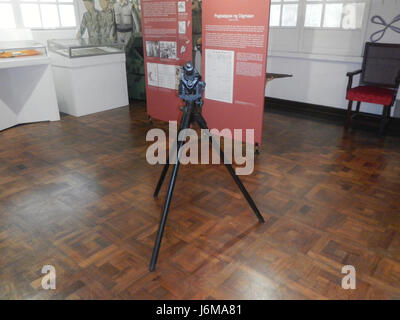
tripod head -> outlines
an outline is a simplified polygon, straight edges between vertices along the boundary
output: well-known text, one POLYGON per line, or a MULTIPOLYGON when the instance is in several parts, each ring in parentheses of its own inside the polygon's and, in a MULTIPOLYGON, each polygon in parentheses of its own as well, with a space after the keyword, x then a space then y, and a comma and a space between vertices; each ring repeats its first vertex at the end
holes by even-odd
POLYGON ((203 104, 202 96, 206 85, 202 80, 201 82, 201 76, 197 70, 193 66, 192 62, 188 62, 181 68, 181 72, 182 76, 179 86, 178 94, 179 98, 180 98, 186 102, 193 102, 197 105, 201 107, 203 104))

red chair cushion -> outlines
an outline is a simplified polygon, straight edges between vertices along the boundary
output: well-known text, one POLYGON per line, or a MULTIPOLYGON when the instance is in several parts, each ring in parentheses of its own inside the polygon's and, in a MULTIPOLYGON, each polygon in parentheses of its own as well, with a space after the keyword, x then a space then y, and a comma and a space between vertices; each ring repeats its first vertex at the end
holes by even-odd
POLYGON ((371 86, 358 86, 347 91, 346 99, 348 100, 366 102, 383 105, 387 106, 391 106, 394 101, 394 95, 395 91, 390 89, 382 88, 371 86))

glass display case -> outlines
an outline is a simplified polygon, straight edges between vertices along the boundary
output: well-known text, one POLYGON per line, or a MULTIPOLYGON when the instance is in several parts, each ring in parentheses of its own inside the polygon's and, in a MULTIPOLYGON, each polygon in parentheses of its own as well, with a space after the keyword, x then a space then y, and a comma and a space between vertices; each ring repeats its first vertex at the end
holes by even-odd
POLYGON ((54 53, 59 54, 68 58, 74 58, 103 55, 125 53, 125 47, 123 44, 115 42, 101 40, 83 39, 64 39, 62 40, 48 40, 48 45, 49 51, 54 53))
POLYGON ((47 51, 45 46, 41 44, 30 40, 25 41, 0 41, 0 59, 16 58, 21 57, 46 56, 47 56, 47 51))

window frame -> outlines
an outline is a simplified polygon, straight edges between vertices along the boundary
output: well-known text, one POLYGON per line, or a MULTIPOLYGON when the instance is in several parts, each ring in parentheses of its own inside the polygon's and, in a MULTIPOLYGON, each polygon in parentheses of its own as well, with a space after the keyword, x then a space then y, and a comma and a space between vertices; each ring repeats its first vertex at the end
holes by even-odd
POLYGON ((278 28, 291 29, 295 29, 299 27, 299 12, 300 4, 302 0, 278 0, 275 2, 271 1, 270 3, 271 7, 273 5, 279 5, 280 7, 280 13, 279 22, 279 26, 271 26, 270 24, 269 28, 278 28), (297 4, 297 16, 296 25, 294 26, 283 26, 281 25, 282 21, 283 7, 286 3, 287 5, 292 4, 297 4))
MULTIPOLYGON (((303 22, 302 27, 306 29, 326 30, 345 31, 352 31, 363 30, 364 26, 364 21, 366 17, 366 13, 368 13, 368 6, 371 0, 310 0, 299 0, 304 2, 304 18, 303 22), (339 27, 323 27, 325 15, 326 4, 350 4, 352 3, 363 3, 364 5, 363 19, 359 28, 350 29, 346 29, 341 26, 339 27), (321 23, 319 27, 309 26, 305 26, 305 20, 306 14, 307 4, 322 4, 321 23)), ((342 25, 343 19, 343 15, 339 24, 342 25)))
POLYGON ((14 19, 15 28, 18 28, 18 23, 16 15, 16 9, 14 4, 14 0, 0 0, 0 4, 11 4, 11 6, 13 11, 14 19))
POLYGON ((281 26, 283 25, 275 26, 269 26, 269 28, 274 29, 292 29, 297 28, 301 29, 305 28, 309 29, 328 30, 347 31, 351 31, 362 30, 364 27, 365 18, 366 18, 371 0, 312 0, 314 1, 306 0, 277 0, 277 2, 270 2, 271 6, 274 5, 280 5, 280 15, 279 22, 281 25, 282 15, 282 8, 284 4, 298 4, 297 15, 297 21, 296 26, 281 26), (325 4, 334 4, 339 3, 343 4, 350 3, 365 3, 364 7, 363 18, 360 28, 351 29, 347 29, 340 27, 323 27, 323 22, 325 11, 325 4), (323 6, 321 16, 321 27, 314 27, 304 26, 305 22, 306 10, 307 4, 322 4, 323 6))
POLYGON ((11 3, 13 8, 15 22, 16 28, 28 28, 34 31, 59 30, 76 30, 79 26, 80 20, 80 15, 79 8, 75 0, 71 2, 62 2, 59 0, 50 1, 52 0, 27 0, 23 1, 19 0, 0 0, 1 3, 11 3), (40 4, 56 4, 57 8, 58 17, 60 26, 56 27, 43 27, 43 22, 42 20, 40 8, 39 9, 41 20, 42 27, 26 27, 24 24, 21 7, 21 4, 36 4, 40 7, 40 4), (74 10, 75 18, 76 25, 67 27, 61 26, 61 18, 59 9, 59 5, 68 5, 73 6, 74 10))
MULTIPOLYGON (((269 51, 271 55, 276 55, 301 56, 305 55, 309 57, 318 56, 320 60, 321 56, 344 57, 351 57, 355 58, 362 55, 362 50, 352 48, 350 51, 346 51, 341 48, 335 46, 321 43, 321 46, 315 46, 313 50, 309 46, 309 40, 314 32, 314 37, 320 38, 324 34, 329 35, 333 33, 342 34, 347 38, 355 37, 360 40, 360 48, 366 37, 368 21, 372 0, 333 0, 328 2, 337 3, 339 2, 344 3, 364 3, 363 19, 360 28, 352 29, 325 27, 305 27, 306 4, 311 2, 304 0, 299 0, 297 23, 297 27, 274 26, 270 26, 270 36, 269 51)), ((321 26, 323 22, 323 17, 321 17, 321 26)), ((318 0, 314 3, 318 3, 318 0)), ((285 3, 283 1, 279 3, 285 3)))

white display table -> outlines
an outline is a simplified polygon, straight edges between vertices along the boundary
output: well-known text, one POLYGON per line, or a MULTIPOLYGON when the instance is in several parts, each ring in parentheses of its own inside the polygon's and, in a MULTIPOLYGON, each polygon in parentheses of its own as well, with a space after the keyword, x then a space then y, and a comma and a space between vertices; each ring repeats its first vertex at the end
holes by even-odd
POLYGON ((60 110, 65 113, 76 116, 81 116, 129 105, 126 74, 125 57, 125 53, 71 58, 53 52, 49 52, 52 62, 58 102, 60 110))
POLYGON ((50 63, 50 59, 46 56, 35 56, 31 57, 22 57, 6 59, 0 59, 0 131, 18 124, 45 121, 55 121, 60 119, 53 79, 50 63))

